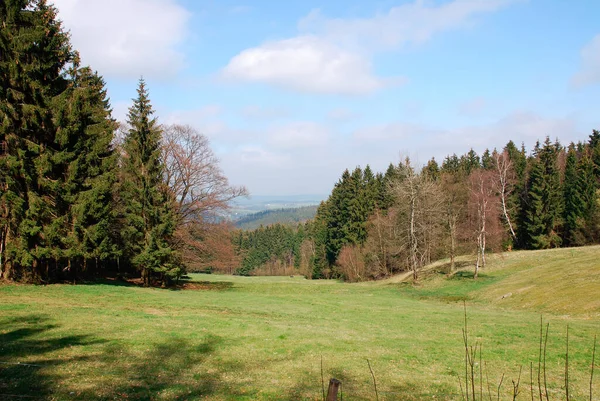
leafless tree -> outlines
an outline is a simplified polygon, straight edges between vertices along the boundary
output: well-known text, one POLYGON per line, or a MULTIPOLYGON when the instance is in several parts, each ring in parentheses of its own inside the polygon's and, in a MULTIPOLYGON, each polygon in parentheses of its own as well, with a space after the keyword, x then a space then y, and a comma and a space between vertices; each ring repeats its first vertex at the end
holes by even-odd
POLYGON ((165 125, 163 129, 162 145, 165 170, 165 181, 175 197, 177 210, 180 224, 196 223, 202 221, 206 216, 227 210, 231 201, 236 198, 248 195, 248 191, 243 187, 231 186, 219 166, 219 161, 212 151, 208 138, 198 132, 193 128, 187 125, 165 125))
POLYGON ((420 172, 416 172, 407 158, 401 169, 398 180, 393 187, 397 200, 399 232, 399 239, 404 245, 408 259, 408 263, 413 273, 413 279, 417 279, 420 268, 430 260, 429 252, 433 248, 432 241, 437 237, 436 232, 440 224, 443 204, 439 184, 420 172))
POLYGON ((455 268, 455 259, 457 254, 459 231, 461 223, 465 216, 468 199, 468 189, 464 177, 456 173, 448 172, 441 175, 441 180, 442 191, 444 195, 444 213, 449 242, 450 268, 448 273, 452 273, 455 268))
POLYGON ((476 170, 469 176, 470 196, 469 209, 477 246, 477 257, 474 278, 478 278, 479 269, 486 266, 485 254, 489 235, 498 233, 499 220, 497 203, 498 199, 493 183, 493 172, 484 170, 476 170))
POLYGON ((513 240, 516 240, 516 235, 510 216, 510 211, 507 205, 507 199, 510 195, 512 193, 515 176, 513 165, 508 153, 506 150, 501 153, 494 151, 493 156, 495 162, 496 174, 494 181, 497 193, 499 194, 503 217, 509 229, 513 240))

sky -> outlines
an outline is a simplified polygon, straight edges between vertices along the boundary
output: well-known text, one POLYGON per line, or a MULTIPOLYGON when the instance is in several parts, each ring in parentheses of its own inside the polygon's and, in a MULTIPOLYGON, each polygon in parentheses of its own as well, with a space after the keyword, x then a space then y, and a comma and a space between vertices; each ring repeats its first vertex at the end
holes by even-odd
POLYGON ((209 138, 223 170, 233 185, 245 185, 252 195, 328 194, 345 169, 369 165, 378 172, 408 156, 420 165, 435 157, 440 163, 447 154, 501 148, 511 139, 529 149, 547 136, 565 143, 587 140, 593 129, 600 129, 600 2, 596 0, 379 0, 53 0, 73 44, 87 63, 105 79, 115 118, 124 121, 141 76, 145 79, 160 123, 188 124, 209 138))

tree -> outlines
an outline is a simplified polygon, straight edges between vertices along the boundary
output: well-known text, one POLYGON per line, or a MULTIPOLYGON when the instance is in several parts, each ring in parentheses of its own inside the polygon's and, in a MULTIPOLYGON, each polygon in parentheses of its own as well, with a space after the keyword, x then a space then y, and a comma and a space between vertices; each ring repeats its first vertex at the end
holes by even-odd
POLYGON ((129 129, 125 138, 123 148, 125 155, 123 162, 120 193, 123 204, 123 228, 122 232, 125 244, 126 256, 131 264, 141 272, 144 285, 148 287, 154 280, 167 285, 171 280, 180 278, 183 271, 176 254, 170 243, 176 226, 175 201, 164 180, 164 165, 161 156, 161 131, 155 119, 144 80, 140 79, 137 98, 129 109, 128 120, 129 129))
POLYGON ((436 182, 429 179, 421 172, 416 172, 407 157, 399 173, 399 178, 393 185, 398 213, 398 221, 399 239, 405 246, 409 267, 413 274, 413 279, 417 280, 419 269, 430 260, 430 253, 442 211, 442 201, 440 188, 436 182))
POLYGON ((443 196, 443 206, 444 212, 443 214, 449 241, 450 269, 448 273, 452 273, 455 268, 455 260, 457 253, 459 234, 459 229, 461 222, 465 220, 465 216, 467 207, 469 192, 467 188, 467 181, 461 172, 456 171, 454 172, 443 172, 441 175, 440 185, 443 196))
POLYGON ((43 0, 13 0, 0 2, 0 20, 2 24, 0 31, 0 165, 0 204, 2 208, 0 228, 0 276, 10 279, 20 278, 41 281, 50 260, 63 257, 62 252, 55 246, 57 237, 53 220, 64 217, 56 214, 65 164, 59 159, 60 145, 56 141, 57 127, 54 121, 55 100, 67 89, 69 83, 63 72, 73 55, 67 34, 56 17, 56 10, 43 0))
POLYGON ((593 241, 594 234, 593 223, 597 207, 597 202, 596 193, 597 183, 594 174, 594 164, 588 152, 584 151, 579 158, 575 149, 574 145, 569 147, 566 161, 564 187, 564 235, 565 243, 572 246, 583 245, 593 241))
POLYGON ((516 232, 513 225, 511 216, 512 212, 511 208, 509 205, 509 200, 512 193, 515 179, 515 174, 513 164, 508 152, 506 150, 501 153, 495 151, 492 155, 493 161, 492 165, 495 170, 495 175, 493 178, 495 189, 500 198, 500 203, 502 210, 502 215, 510 233, 513 243, 516 239, 516 232))
POLYGON ((531 165, 529 173, 526 197, 526 203, 524 207, 525 220, 523 224, 526 237, 525 242, 530 249, 543 249, 560 246, 561 240, 559 233, 562 221, 563 200, 558 159, 561 149, 558 143, 552 144, 547 137, 543 147, 536 145, 534 158, 531 159, 531 165))
POLYGON ((231 186, 219 166, 219 161, 212 151, 208 138, 198 132, 192 127, 185 125, 168 125, 163 127, 162 144, 162 158, 164 162, 164 169, 165 181, 175 198, 176 211, 179 225, 184 225, 191 222, 200 222, 213 215, 218 214, 229 209, 230 201, 241 196, 247 196, 249 191, 244 187, 231 186))
POLYGON ((67 261, 66 269, 77 275, 77 268, 85 272, 89 265, 92 260, 97 271, 101 262, 113 261, 119 254, 116 243, 116 235, 113 229, 115 217, 112 193, 116 178, 116 157, 111 145, 116 124, 112 117, 103 79, 87 67, 80 67, 77 54, 69 71, 70 86, 64 93, 57 111, 55 120, 61 128, 57 132, 56 142, 60 145, 60 159, 65 166, 64 182, 61 187, 61 196, 64 209, 59 211, 63 218, 54 220, 56 233, 62 233, 57 246, 63 250, 63 256, 67 261))
POLYGON ((475 170, 469 177, 469 187, 470 191, 469 206, 469 214, 471 226, 477 246, 477 257, 474 275, 474 279, 478 277, 479 269, 486 266, 486 249, 488 245, 488 237, 498 232, 499 209, 497 203, 498 201, 493 183, 494 179, 492 170, 475 170))

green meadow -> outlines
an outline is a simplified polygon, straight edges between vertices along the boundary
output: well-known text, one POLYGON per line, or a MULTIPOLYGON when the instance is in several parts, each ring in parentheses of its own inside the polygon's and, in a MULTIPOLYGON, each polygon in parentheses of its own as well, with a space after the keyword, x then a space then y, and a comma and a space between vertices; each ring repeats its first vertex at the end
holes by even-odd
MULTIPOLYGON (((494 401, 499 380, 504 373, 500 399, 512 399, 513 379, 516 384, 521 369, 519 400, 531 400, 531 374, 536 398, 540 319, 549 324, 546 360, 546 376, 550 399, 564 400, 566 332, 569 327, 569 385, 571 400, 589 400, 592 350, 595 335, 600 333, 600 247, 531 252, 513 252, 489 256, 488 265, 477 280, 473 280, 470 258, 459 260, 460 270, 450 278, 444 273, 445 261, 428 267, 417 284, 398 278, 379 282, 355 284, 290 277, 252 277, 192 275, 190 280, 203 283, 194 290, 165 290, 108 282, 90 284, 37 286, 8 284, 0 285, 0 399, 89 400, 322 400, 321 380, 334 377, 342 381, 342 395, 345 400, 375 400, 375 392, 367 359, 374 370, 379 400, 462 400, 458 376, 464 382, 464 302, 467 309, 470 344, 481 343, 484 399, 488 399, 488 381, 494 401)), ((600 396, 600 377, 593 382, 594 397, 600 396)))

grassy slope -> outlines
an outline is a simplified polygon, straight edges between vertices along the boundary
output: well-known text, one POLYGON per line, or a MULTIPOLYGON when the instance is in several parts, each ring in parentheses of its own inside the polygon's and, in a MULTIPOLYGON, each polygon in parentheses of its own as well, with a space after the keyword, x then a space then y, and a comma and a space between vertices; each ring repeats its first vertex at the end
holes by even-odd
MULTIPOLYGON (((495 257, 481 279, 475 282, 458 275, 449 280, 435 273, 418 286, 379 283, 345 284, 329 281, 309 281, 299 278, 193 276, 197 279, 223 282, 211 291, 176 291, 109 285, 0 286, 0 399, 20 399, 7 394, 62 400, 111 399, 318 400, 320 393, 320 359, 323 355, 325 375, 341 378, 346 400, 374 400, 366 358, 370 359, 377 376, 380 399, 399 400, 461 399, 455 375, 462 371, 461 333, 463 312, 461 298, 468 298, 471 335, 481 340, 492 380, 497 380, 503 371, 507 374, 504 387, 508 390, 522 363, 528 389, 529 361, 537 361, 539 310, 551 311, 544 316, 551 322, 548 346, 548 377, 552 394, 560 394, 564 359, 564 332, 567 322, 570 328, 572 389, 583 395, 589 381, 588 368, 593 335, 600 330, 599 308, 593 306, 600 289, 596 279, 598 247, 537 253, 516 253, 495 257), (561 264, 579 265, 577 277, 584 277, 580 298, 556 301, 571 291, 558 285, 567 280, 554 279, 555 270, 571 274, 561 264), (533 289, 517 292, 536 277, 542 277, 533 289), (565 317, 561 307, 569 303, 574 306, 572 316, 565 317), (498 294, 513 292, 511 297, 498 301, 498 294)), ((521 400, 531 399, 524 388, 521 400)), ((594 392, 600 392, 598 380, 594 392)))
MULTIPOLYGON (((479 280, 472 280, 473 266, 464 266, 450 279, 443 274, 432 273, 439 264, 430 268, 426 277, 419 286, 413 287, 405 291, 421 298, 435 298, 443 300, 453 300, 465 299, 475 302, 489 304, 503 308, 517 310, 522 309, 566 315, 586 316, 590 318, 600 318, 600 245, 591 247, 558 249, 543 251, 525 251, 496 254, 488 256, 488 266, 483 270, 479 280)), ((468 258, 460 258, 459 264, 470 265, 468 258)))

